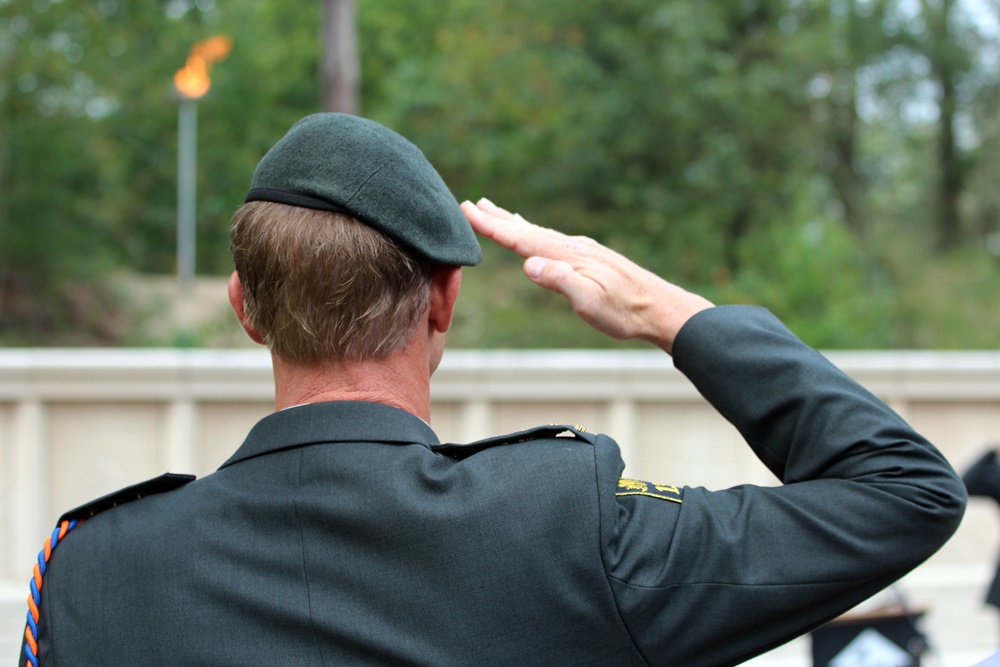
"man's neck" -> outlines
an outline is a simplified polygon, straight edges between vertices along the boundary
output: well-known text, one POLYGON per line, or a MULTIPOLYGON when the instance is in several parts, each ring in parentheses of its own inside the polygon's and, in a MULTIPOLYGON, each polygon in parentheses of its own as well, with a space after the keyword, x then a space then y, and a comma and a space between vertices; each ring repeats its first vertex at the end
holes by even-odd
POLYGON ((272 354, 275 381, 277 410, 303 404, 330 401, 363 401, 387 404, 407 411, 426 421, 430 422, 430 404, 429 373, 426 363, 422 367, 403 353, 383 360, 345 361, 336 360, 308 366, 290 363, 272 354))

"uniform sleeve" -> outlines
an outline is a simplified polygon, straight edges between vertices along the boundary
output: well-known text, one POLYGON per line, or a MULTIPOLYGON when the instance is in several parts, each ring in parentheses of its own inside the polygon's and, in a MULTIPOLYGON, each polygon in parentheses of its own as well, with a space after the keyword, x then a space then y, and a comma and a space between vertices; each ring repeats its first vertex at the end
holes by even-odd
POLYGON ((734 665, 788 641, 839 614, 893 582, 935 552, 951 536, 961 520, 967 498, 961 480, 939 452, 889 408, 800 341, 765 309, 738 306, 714 308, 696 315, 682 330, 674 346, 675 364, 723 416, 735 425, 759 458, 785 485, 773 488, 744 486, 718 491, 686 486, 679 503, 649 495, 618 495, 611 501, 605 484, 603 505, 614 508, 605 524, 605 564, 619 610, 641 655, 651 664, 734 665))

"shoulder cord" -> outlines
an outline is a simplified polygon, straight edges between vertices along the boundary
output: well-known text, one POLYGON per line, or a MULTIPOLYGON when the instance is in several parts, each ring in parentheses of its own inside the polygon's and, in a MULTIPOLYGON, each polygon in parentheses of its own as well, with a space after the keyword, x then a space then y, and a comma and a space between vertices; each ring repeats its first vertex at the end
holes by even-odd
POLYGON ((27 599, 29 610, 27 616, 27 626, 25 630, 25 641, 24 652, 33 667, 39 667, 37 639, 38 633, 39 607, 41 603, 41 590, 48 561, 53 551, 66 534, 82 522, 75 520, 64 521, 53 530, 51 537, 46 539, 43 549, 39 552, 38 561, 33 570, 33 576, 30 582, 31 593, 27 599))

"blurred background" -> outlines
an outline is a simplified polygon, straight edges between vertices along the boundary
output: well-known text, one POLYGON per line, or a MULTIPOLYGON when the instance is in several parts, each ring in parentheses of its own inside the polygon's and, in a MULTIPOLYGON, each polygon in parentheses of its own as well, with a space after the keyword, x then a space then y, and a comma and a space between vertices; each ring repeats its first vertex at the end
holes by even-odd
MULTIPOLYGON (((421 146, 459 199, 485 196, 539 223, 594 237, 664 275, 719 302, 755 303, 771 308, 810 344, 823 348, 993 349, 1000 320, 994 297, 1000 284, 1000 2, 992 0, 537 0, 531 2, 320 0, 297 4, 272 0, 0 0, 0 345, 228 346, 244 343, 225 313, 223 281, 231 268, 227 244, 228 219, 242 201, 255 163, 295 120, 322 109, 356 112, 392 127, 421 146), (195 288, 177 290, 179 96, 173 80, 200 41, 222 35, 232 48, 210 63, 211 89, 197 101, 195 288)), ((483 267, 467 273, 463 303, 451 343, 458 347, 599 347, 609 345, 521 278, 519 262, 489 250, 483 267)))
MULTIPOLYGON (((540 224, 593 237, 714 302, 762 304, 896 408, 963 470, 1000 432, 1000 186, 1000 0, 564 0, 395 2, 383 0, 0 0, 0 627, 0 654, 13 655, 22 625, 27 568, 53 519, 70 506, 167 470, 208 473, 229 455, 255 420, 273 408, 266 351, 219 350, 249 345, 226 304, 229 218, 243 201, 256 162, 301 116, 325 109, 356 113, 381 122, 415 141, 460 199, 486 197, 540 224)), ((582 327, 561 300, 523 280, 520 261, 486 246, 483 266, 466 271, 450 344, 455 349, 435 378, 435 424, 444 439, 469 440, 538 423, 579 423, 617 435, 633 477, 714 487, 775 481, 662 356, 626 351, 534 353, 530 349, 623 347, 582 327)), ((998 647, 996 613, 981 604, 997 556, 995 504, 976 499, 955 539, 901 585, 927 616, 937 652, 927 665, 966 667, 998 647)), ((802 639, 755 664, 783 667, 807 665, 808 642, 802 639)))

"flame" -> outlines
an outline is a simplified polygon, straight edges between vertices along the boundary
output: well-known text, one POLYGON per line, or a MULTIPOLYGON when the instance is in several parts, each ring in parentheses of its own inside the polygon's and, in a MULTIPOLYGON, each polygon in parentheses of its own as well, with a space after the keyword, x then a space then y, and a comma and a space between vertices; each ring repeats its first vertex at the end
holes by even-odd
POLYGON ((232 42, 227 35, 217 35, 196 43, 192 47, 188 56, 185 67, 177 71, 174 78, 175 86, 179 94, 190 99, 197 99, 203 96, 209 91, 211 83, 209 75, 212 64, 225 59, 231 50, 232 42))

